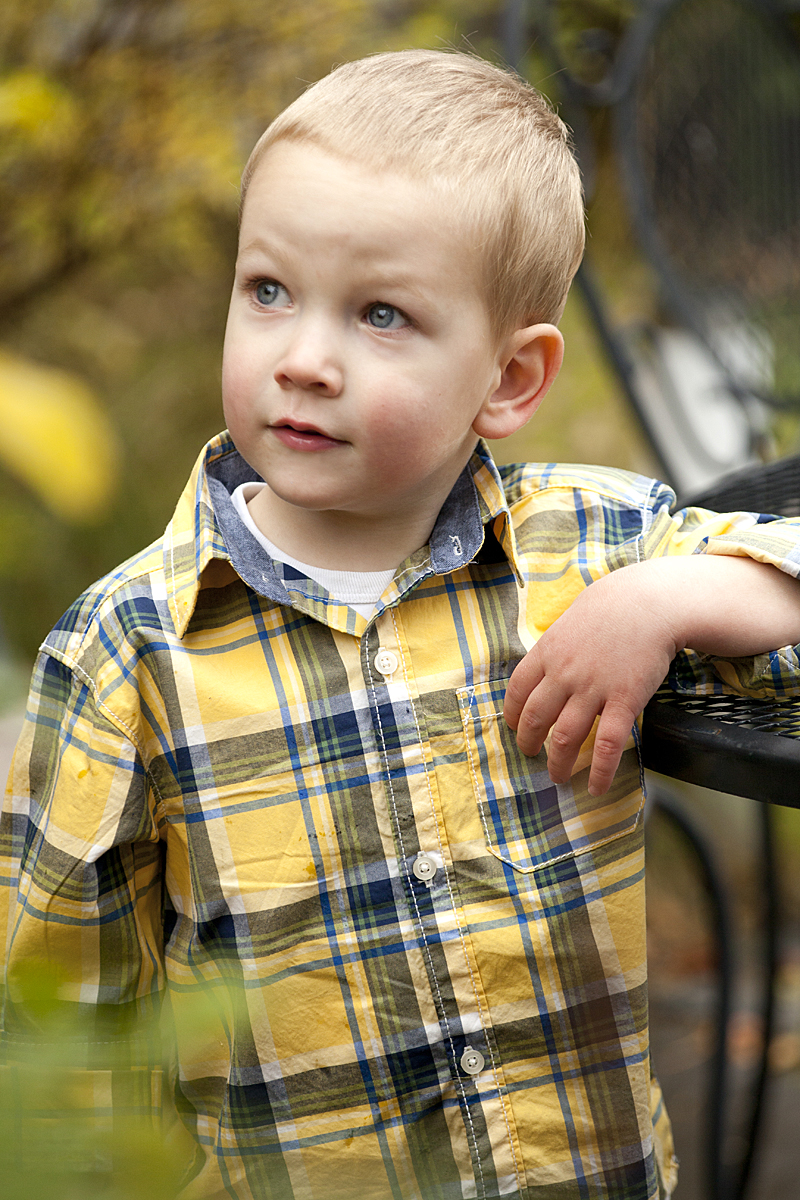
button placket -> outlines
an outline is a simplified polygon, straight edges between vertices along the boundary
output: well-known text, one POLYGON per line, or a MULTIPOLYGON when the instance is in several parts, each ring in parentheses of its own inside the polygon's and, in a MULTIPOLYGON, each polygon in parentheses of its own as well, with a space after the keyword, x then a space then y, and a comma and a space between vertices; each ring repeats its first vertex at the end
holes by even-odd
MULTIPOLYGON (((472 997, 465 992, 463 1010, 458 996, 450 995, 451 980, 446 965, 441 979, 437 956, 429 954, 429 947, 440 935, 441 914, 453 912, 465 963, 465 977, 473 978, 465 943, 470 931, 464 929, 448 883, 448 871, 444 857, 432 848, 437 842, 438 816, 430 784, 431 765, 425 755, 431 743, 418 722, 412 699, 414 675, 413 660, 408 667, 399 646, 403 645, 394 610, 382 614, 370 631, 372 644, 364 646, 365 681, 370 691, 377 734, 385 768, 388 798, 396 826, 396 838, 409 886, 410 911, 418 929, 419 944, 426 961, 431 996, 454 1054, 450 1060, 460 1104, 466 1106, 473 1091, 480 1086, 480 1074, 487 1069, 484 1054, 461 1041, 462 1053, 453 1044, 455 1030, 460 1024, 462 1037, 473 1028, 481 1038, 480 998, 474 994, 477 1003, 473 1020, 463 1022, 464 1009, 472 1010, 472 997), (418 747, 424 771, 422 775, 407 770, 411 761, 406 752, 410 746, 418 747), (416 852, 404 842, 404 830, 413 831, 429 849, 416 852), (433 824, 425 817, 422 791, 426 786, 433 824), (404 768, 409 790, 393 784, 404 768), (384 714, 398 723, 391 730, 385 727, 384 714), (381 685, 389 685, 389 698, 381 697, 381 685), (383 641, 382 634, 391 646, 398 644, 398 650, 390 650, 383 641)), ((468 1139, 471 1151, 482 1161, 482 1151, 468 1122, 468 1139)), ((502 1114, 508 1118, 500 1101, 502 1114)))

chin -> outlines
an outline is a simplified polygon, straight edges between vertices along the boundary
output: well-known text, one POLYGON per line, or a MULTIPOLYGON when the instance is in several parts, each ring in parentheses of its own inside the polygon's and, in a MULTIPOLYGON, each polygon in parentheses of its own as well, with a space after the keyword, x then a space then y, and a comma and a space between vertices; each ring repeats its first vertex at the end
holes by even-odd
POLYGON ((271 490, 282 502, 293 507, 311 511, 326 511, 346 506, 346 498, 329 492, 317 490, 310 488, 275 487, 269 484, 271 490))

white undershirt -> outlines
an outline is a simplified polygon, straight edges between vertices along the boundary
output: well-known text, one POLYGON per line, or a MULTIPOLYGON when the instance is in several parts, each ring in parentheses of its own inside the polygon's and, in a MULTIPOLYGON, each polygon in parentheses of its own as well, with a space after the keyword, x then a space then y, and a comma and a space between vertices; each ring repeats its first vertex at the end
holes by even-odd
POLYGON ((352 608, 368 619, 372 616, 376 604, 395 574, 395 569, 366 572, 332 570, 305 563, 291 556, 276 546, 262 533, 253 520, 246 504, 267 484, 256 482, 248 482, 237 487, 231 497, 235 509, 249 531, 271 558, 293 567, 307 577, 320 584, 335 600, 352 608))

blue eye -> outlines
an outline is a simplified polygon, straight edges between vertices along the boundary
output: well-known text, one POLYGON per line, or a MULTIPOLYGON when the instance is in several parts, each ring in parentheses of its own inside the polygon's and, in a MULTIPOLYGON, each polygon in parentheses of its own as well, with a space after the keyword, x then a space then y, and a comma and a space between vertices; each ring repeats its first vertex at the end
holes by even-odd
POLYGON ((365 319, 375 328, 382 329, 392 329, 401 328, 409 324, 408 319, 394 306, 383 303, 375 303, 368 308, 365 319))
POLYGON ((284 286, 277 282, 272 280, 262 280, 257 283, 255 289, 255 296, 259 304, 268 307, 283 306, 288 300, 288 294, 284 286))

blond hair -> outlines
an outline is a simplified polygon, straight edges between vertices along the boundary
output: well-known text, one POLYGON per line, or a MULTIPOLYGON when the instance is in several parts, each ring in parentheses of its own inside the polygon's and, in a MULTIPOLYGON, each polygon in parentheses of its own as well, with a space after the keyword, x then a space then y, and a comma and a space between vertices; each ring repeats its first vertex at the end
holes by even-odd
POLYGON ((254 172, 267 150, 279 141, 310 142, 340 157, 349 158, 376 171, 396 172, 441 185, 454 206, 467 220, 467 228, 479 257, 493 330, 498 336, 529 323, 558 321, 583 251, 584 223, 580 178, 566 128, 538 91, 515 75, 481 59, 457 52, 410 50, 376 55, 340 66, 303 93, 272 122, 253 149, 242 176, 242 206, 254 172))

